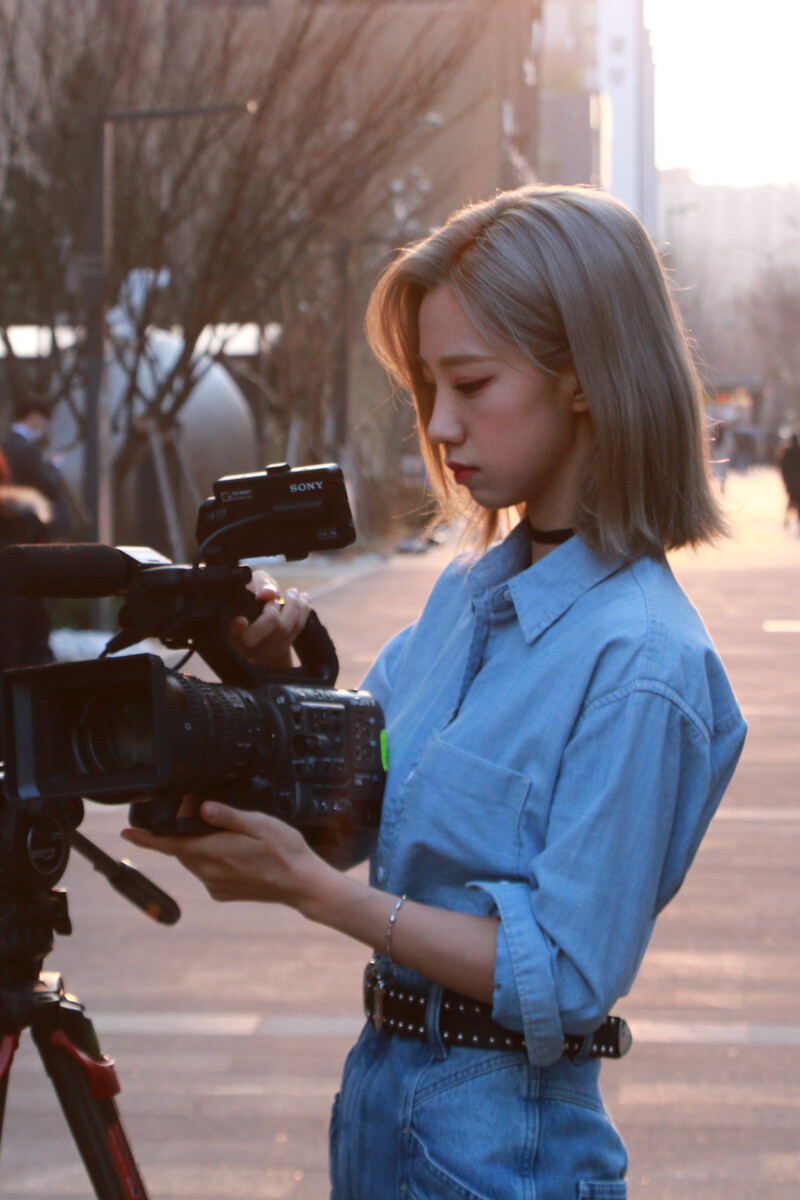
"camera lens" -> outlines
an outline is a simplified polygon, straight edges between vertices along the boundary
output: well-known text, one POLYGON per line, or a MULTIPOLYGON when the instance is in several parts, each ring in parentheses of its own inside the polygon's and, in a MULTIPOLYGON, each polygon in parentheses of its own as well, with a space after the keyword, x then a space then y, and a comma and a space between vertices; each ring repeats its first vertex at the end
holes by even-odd
POLYGON ((79 708, 79 714, 73 726, 71 740, 75 758, 85 773, 101 772, 111 774, 130 772, 138 768, 155 766, 156 746, 150 688, 143 686, 126 688, 124 695, 104 689, 87 696, 79 708))

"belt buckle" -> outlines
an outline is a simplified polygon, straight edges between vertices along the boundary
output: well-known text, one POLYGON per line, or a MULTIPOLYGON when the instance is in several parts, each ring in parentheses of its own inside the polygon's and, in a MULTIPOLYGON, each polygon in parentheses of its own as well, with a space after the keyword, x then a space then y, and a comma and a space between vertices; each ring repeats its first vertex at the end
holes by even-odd
POLYGON ((363 996, 365 1016, 370 1020, 376 1030, 380 1031, 383 1025, 383 1018, 384 996, 386 988, 386 982, 380 973, 380 969, 375 961, 372 959, 365 970, 363 996))

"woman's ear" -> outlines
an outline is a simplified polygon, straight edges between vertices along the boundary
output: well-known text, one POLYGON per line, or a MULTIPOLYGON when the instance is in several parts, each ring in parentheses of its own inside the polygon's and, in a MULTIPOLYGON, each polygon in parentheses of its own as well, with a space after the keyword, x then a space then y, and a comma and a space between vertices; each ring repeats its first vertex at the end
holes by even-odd
POLYGON ((563 391, 562 393, 568 401, 572 413, 588 413, 589 406, 581 385, 573 366, 569 365, 561 373, 563 391))

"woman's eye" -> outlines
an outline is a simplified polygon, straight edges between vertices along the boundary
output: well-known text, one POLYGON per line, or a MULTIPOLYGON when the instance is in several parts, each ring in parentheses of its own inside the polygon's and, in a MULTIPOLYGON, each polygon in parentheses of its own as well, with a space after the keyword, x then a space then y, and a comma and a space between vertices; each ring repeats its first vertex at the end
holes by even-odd
POLYGON ((489 383, 489 378, 479 378, 481 379, 468 380, 460 382, 455 385, 457 391, 464 395, 469 396, 476 394, 489 383))

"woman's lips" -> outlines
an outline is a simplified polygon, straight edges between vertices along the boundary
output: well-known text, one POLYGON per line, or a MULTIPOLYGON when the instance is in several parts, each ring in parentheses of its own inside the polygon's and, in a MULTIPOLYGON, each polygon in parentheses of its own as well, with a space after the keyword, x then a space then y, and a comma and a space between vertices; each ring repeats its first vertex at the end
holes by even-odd
POLYGON ((456 484, 464 484, 477 472, 477 468, 468 466, 459 462, 451 460, 447 460, 445 465, 453 474, 456 484))

